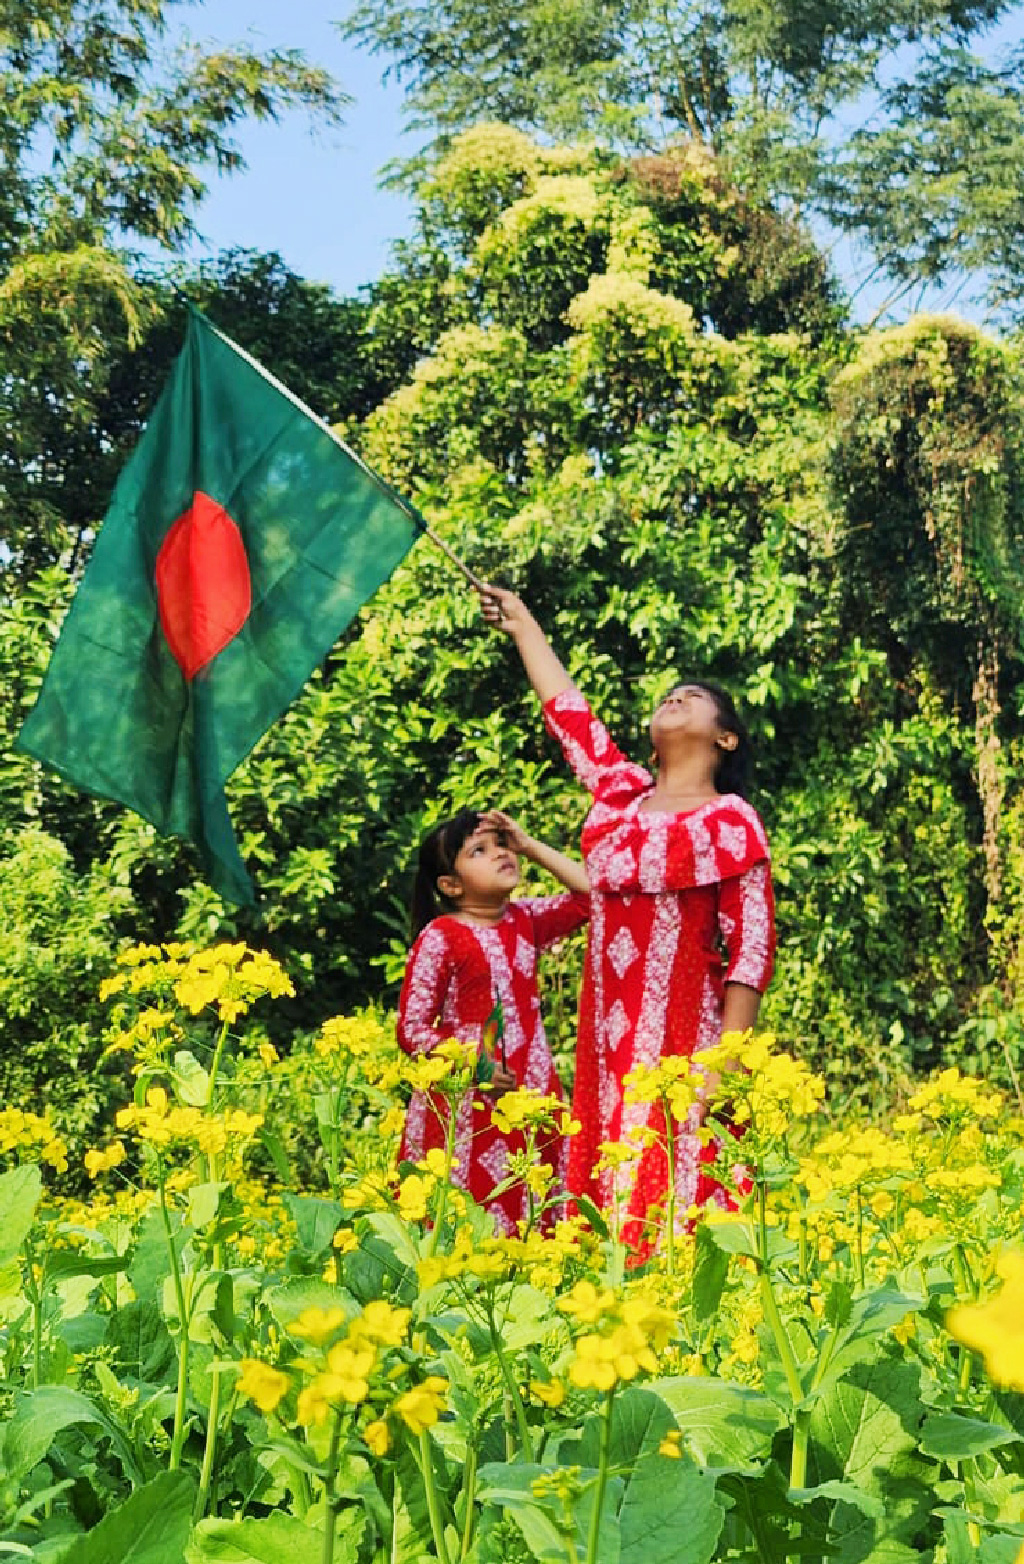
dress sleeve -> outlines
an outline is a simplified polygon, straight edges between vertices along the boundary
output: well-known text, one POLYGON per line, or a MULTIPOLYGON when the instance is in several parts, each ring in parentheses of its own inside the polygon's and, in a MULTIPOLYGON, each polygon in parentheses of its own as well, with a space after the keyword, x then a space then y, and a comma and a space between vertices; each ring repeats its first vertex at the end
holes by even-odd
POLYGON ((533 941, 537 950, 545 950, 574 932, 590 920, 590 898, 587 894, 566 892, 550 897, 521 899, 514 904, 529 916, 533 932, 533 941))
POLYGON ((582 694, 573 685, 550 700, 543 708, 545 727, 559 743, 566 759, 579 780, 595 799, 605 800, 613 796, 630 797, 652 786, 652 777, 645 769, 628 761, 617 747, 604 726, 594 715, 582 694))
POLYGON ((433 922, 423 930, 409 953, 398 1009, 397 1034, 399 1044, 405 1052, 413 1055, 429 1051, 446 1038, 457 1034, 456 1028, 442 1024, 442 1015, 446 996, 454 976, 454 963, 451 949, 443 929, 433 922))
POLYGON ((771 980, 774 967, 775 937, 774 900, 769 864, 763 860, 740 875, 722 880, 719 891, 718 922, 728 957, 724 981, 739 983, 763 993, 771 980))

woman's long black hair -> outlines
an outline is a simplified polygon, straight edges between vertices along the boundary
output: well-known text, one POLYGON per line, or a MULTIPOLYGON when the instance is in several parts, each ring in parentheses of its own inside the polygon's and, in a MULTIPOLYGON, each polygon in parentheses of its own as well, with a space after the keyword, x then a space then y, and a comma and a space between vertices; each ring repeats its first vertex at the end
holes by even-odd
POLYGON ((481 815, 478 811, 464 809, 434 828, 423 841, 420 847, 411 903, 411 938, 415 940, 424 927, 436 917, 454 908, 437 888, 438 878, 453 873, 455 861, 465 842, 479 826, 481 815))
POLYGON ((689 678, 677 682, 674 688, 685 685, 700 689, 708 693, 715 703, 719 724, 723 731, 734 734, 738 741, 733 750, 720 750, 714 778, 715 786, 720 794, 735 794, 746 799, 753 768, 753 744, 748 730, 736 707, 732 697, 723 687, 707 680, 689 678))

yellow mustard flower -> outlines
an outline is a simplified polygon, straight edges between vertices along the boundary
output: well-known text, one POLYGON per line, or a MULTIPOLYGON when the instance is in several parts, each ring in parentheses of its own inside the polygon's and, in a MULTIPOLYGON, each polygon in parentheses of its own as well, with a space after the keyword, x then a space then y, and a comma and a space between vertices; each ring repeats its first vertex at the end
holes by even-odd
POLYGON ((390 1435, 386 1421, 377 1419, 367 1424, 363 1431, 363 1438, 371 1453, 379 1457, 386 1455, 390 1447, 390 1435))
POLYGON ((322 1345, 335 1335, 346 1323, 346 1312, 336 1305, 326 1309, 312 1304, 306 1308, 294 1319, 289 1327, 290 1334, 317 1346, 322 1345))
POLYGON ((399 1214, 405 1221, 421 1221, 426 1218, 428 1210, 428 1200, 436 1185, 436 1180, 416 1174, 410 1174, 401 1180, 398 1195, 399 1214))
POLYGON ((96 1178, 101 1174, 118 1166, 125 1160, 125 1149, 123 1143, 115 1140, 102 1151, 90 1150, 85 1153, 84 1162, 85 1169, 90 1178, 96 1178))
POLYGON ((596 1324, 616 1306, 616 1298, 614 1292, 607 1288, 599 1290, 588 1280, 580 1280, 558 1303, 559 1310, 574 1317, 579 1324, 596 1324))
POLYGON ((413 1434, 418 1435, 437 1422, 445 1405, 448 1389, 448 1381, 438 1376, 428 1376, 425 1380, 396 1399, 393 1409, 413 1434))
MULTIPOLYGON (((426 1155, 415 1165, 422 1171, 439 1180, 446 1176, 447 1170, 445 1152, 440 1148, 431 1148, 426 1155)), ((458 1159, 453 1157, 451 1165, 453 1169, 459 1166, 458 1159)))
POLYGON ((352 1321, 349 1330, 350 1340, 357 1341, 361 1339, 384 1346, 397 1347, 404 1343, 412 1316, 412 1309, 393 1306, 385 1299, 375 1299, 366 1305, 361 1315, 352 1321))
POLYGON ((238 1383, 239 1391, 254 1401, 261 1412, 268 1413, 273 1412, 287 1393, 290 1385, 288 1375, 259 1360, 246 1358, 242 1360, 238 1383))
POLYGON ((325 1422, 332 1408, 332 1400, 323 1376, 317 1376, 299 1392, 297 1404, 297 1420, 303 1427, 320 1426, 325 1422))
POLYGON ((564 1106, 561 1099, 552 1094, 546 1094, 527 1087, 521 1087, 507 1092, 492 1106, 492 1121, 499 1130, 505 1134, 548 1126, 556 1116, 560 1115, 564 1106))
POLYGON ((330 1348, 327 1354, 327 1373, 320 1378, 324 1381, 325 1392, 332 1401, 340 1399, 352 1404, 361 1403, 369 1394, 368 1379, 376 1363, 376 1348, 364 1342, 354 1343, 343 1341, 330 1348))
POLYGON ((557 1408, 563 1404, 566 1394, 564 1383, 558 1379, 552 1379, 548 1381, 533 1380, 530 1384, 530 1392, 531 1396, 549 1408, 557 1408))
POLYGON ((997 1293, 982 1302, 955 1307, 946 1314, 946 1326, 952 1335, 983 1357, 988 1375, 994 1385, 1024 1392, 1024 1252, 1007 1251, 998 1258, 996 1269, 1004 1284, 997 1293))

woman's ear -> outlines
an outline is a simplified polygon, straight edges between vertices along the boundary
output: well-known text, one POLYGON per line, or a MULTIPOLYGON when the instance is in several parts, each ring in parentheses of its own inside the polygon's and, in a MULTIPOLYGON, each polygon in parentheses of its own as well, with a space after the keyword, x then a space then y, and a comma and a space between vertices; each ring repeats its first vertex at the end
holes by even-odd
POLYGON ((462 894, 463 888, 458 875, 440 875, 436 882, 437 889, 446 900, 453 903, 458 901, 462 894))
POLYGON ((737 748, 739 740, 737 734, 726 731, 718 736, 716 741, 717 745, 727 751, 732 751, 737 748))

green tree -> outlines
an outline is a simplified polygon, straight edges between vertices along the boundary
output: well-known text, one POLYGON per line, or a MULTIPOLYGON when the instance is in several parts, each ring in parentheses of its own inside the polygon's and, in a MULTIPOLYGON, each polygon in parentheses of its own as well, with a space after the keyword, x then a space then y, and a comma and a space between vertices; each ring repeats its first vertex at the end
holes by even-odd
POLYGON ((0 40, 0 368, 6 405, 0 427, 0 537, 4 542, 4 573, 26 574, 66 554, 82 531, 98 520, 96 486, 69 484, 96 451, 93 429, 97 398, 104 391, 107 341, 122 334, 137 344, 156 304, 133 268, 141 245, 155 245, 172 254, 190 235, 209 169, 227 173, 243 165, 233 132, 245 117, 272 118, 300 106, 321 122, 336 121, 345 100, 327 73, 294 51, 256 52, 246 46, 214 51, 188 44, 167 58, 168 0, 30 0, 3 6, 0 40))
POLYGON ((453 133, 489 118, 560 139, 591 138, 626 151, 660 151, 680 135, 724 160, 730 180, 752 195, 815 212, 865 242, 896 285, 940 281, 959 271, 983 271, 993 299, 1012 308, 1020 298, 1021 146, 1020 116, 1024 63, 1018 51, 988 44, 993 25, 1020 16, 1015 0, 904 0, 857 3, 739 0, 729 6, 641 0, 572 0, 555 7, 542 0, 481 6, 473 0, 359 0, 345 25, 347 35, 378 54, 405 85, 411 122, 446 147, 453 133))
POLYGON ((1001 893, 1000 834, 1004 795, 999 757, 1000 668, 1009 658, 1014 679, 1020 679, 1020 608, 1024 587, 1024 480, 1019 457, 1023 432, 1015 357, 1008 349, 956 320, 920 318, 903 327, 871 336, 835 384, 837 423, 831 464, 842 514, 838 550, 850 624, 872 624, 898 666, 925 666, 951 703, 973 712, 977 790, 983 813, 987 896, 994 910, 1001 893))

